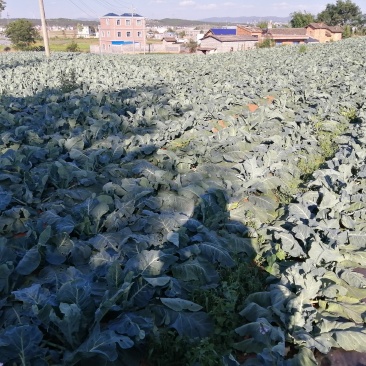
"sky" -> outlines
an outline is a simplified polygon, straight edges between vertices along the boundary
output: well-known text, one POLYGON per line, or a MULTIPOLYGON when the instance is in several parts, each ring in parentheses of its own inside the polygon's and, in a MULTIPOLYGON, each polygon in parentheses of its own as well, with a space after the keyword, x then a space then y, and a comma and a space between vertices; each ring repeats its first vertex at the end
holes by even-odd
MULTIPOLYGON (((133 8, 135 12, 148 18, 156 19, 169 18, 177 18, 195 20, 212 17, 265 16, 286 16, 295 11, 306 11, 313 14, 317 14, 325 9, 327 3, 335 3, 337 0, 284 0, 286 1, 253 0, 141 0, 44 0, 45 13, 47 18, 98 18, 110 12, 121 14, 125 12, 131 12, 133 8)), ((2 18, 18 18, 22 17, 27 18, 40 18, 39 0, 6 0, 7 5, 5 9, 2 13, 2 18)), ((353 2, 359 6, 364 14, 366 12, 366 0, 354 0, 353 2)))

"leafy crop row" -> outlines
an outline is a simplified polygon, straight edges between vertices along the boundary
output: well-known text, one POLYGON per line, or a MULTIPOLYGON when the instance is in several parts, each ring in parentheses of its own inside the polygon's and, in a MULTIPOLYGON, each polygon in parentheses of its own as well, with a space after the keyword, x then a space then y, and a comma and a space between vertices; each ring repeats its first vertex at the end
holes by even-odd
POLYGON ((314 349, 326 354, 332 347, 365 352, 363 254, 365 246, 364 221, 365 148, 364 144, 365 90, 362 83, 366 67, 360 48, 365 47, 363 38, 313 47, 309 53, 296 53, 292 47, 221 55, 144 57, 55 54, 48 61, 38 54, 9 54, 1 56, 0 102, 0 232, 0 363, 26 365, 137 365, 142 360, 163 366, 162 341, 173 338, 170 355, 178 364, 219 365, 277 365, 315 364, 314 349), (264 268, 270 275, 266 284, 251 277, 262 279, 264 268))

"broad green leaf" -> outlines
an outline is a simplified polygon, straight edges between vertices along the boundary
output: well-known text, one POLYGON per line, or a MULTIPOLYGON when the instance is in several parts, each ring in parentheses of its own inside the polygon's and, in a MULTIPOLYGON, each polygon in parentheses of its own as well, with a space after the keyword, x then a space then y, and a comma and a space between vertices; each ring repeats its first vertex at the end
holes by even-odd
POLYGON ((212 335, 213 329, 213 324, 211 319, 208 314, 201 312, 178 312, 174 318, 173 316, 174 321, 169 325, 172 328, 176 329, 179 335, 188 337, 191 339, 200 338, 204 338, 212 335))
POLYGON ((163 274, 171 265, 177 261, 177 257, 169 254, 166 254, 162 251, 156 250, 152 250, 148 251, 144 250, 132 258, 126 263, 125 269, 147 277, 154 276, 159 276, 163 274))
POLYGON ((0 347, 1 361, 6 363, 9 361, 16 361, 24 365, 30 364, 32 360, 42 357, 44 352, 40 346, 43 336, 42 332, 36 326, 28 325, 22 325, 18 326, 9 326, 0 337, 0 347))
POLYGON ((300 204, 290 204, 289 207, 289 211, 290 215, 291 215, 298 219, 304 219, 308 220, 311 219, 311 214, 310 210, 306 207, 300 204))
POLYGON ((172 268, 173 276, 183 281, 197 281, 203 284, 214 282, 215 283, 218 279, 218 275, 213 265, 208 262, 203 260, 194 259, 192 260, 188 260, 182 263, 174 265, 172 268))
POLYGON ((51 226, 47 226, 44 231, 40 234, 38 240, 38 244, 39 246, 43 246, 47 244, 48 240, 51 238, 52 232, 51 226))
POLYGON ((8 206, 12 199, 12 194, 8 192, 4 191, 0 191, 0 210, 3 210, 8 206))
POLYGON ((121 286, 123 282, 124 278, 120 263, 116 261, 111 264, 111 265, 108 269, 107 275, 106 278, 108 286, 112 291, 117 291, 121 286))
POLYGON ((59 331, 66 340, 71 347, 79 346, 80 340, 80 330, 82 319, 82 312, 80 308, 75 304, 71 304, 61 303, 59 309, 62 315, 60 317, 52 310, 49 317, 51 322, 53 322, 55 326, 57 326, 59 331))
POLYGON ((366 289, 366 278, 360 273, 355 272, 350 269, 346 269, 341 271, 340 278, 346 282, 351 286, 358 288, 361 288, 366 289))
POLYGON ((28 275, 34 271, 36 269, 37 269, 41 262, 41 256, 37 247, 33 247, 25 253, 25 254, 18 264, 15 270, 20 274, 23 275, 28 275))
POLYGON ((333 333, 333 336, 341 348, 348 351, 366 352, 366 333, 362 331, 342 330, 338 330, 333 333))
POLYGON ((356 323, 362 323, 365 319, 366 309, 366 305, 358 303, 339 302, 327 301, 328 302, 319 301, 319 305, 328 312, 335 314, 342 317, 353 321, 356 323))
POLYGON ((160 298, 161 302, 165 305, 171 309, 175 311, 179 311, 188 310, 194 312, 198 311, 202 309, 202 306, 199 305, 190 301, 178 298, 160 298))
POLYGON ((235 264, 234 260, 231 257, 227 251, 222 247, 221 246, 211 242, 205 242, 197 244, 199 249, 200 249, 202 256, 203 256, 209 261, 213 263, 217 262, 224 266, 229 267, 233 267, 235 264))
POLYGON ((153 277, 155 278, 144 277, 144 280, 154 287, 160 287, 165 286, 171 281, 171 277, 165 276, 161 276, 163 277, 153 277))

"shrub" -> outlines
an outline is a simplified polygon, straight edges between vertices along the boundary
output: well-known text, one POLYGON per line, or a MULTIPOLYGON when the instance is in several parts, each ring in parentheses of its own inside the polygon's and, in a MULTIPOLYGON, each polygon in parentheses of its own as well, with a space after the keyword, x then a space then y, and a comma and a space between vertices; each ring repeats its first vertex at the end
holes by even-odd
POLYGON ((60 88, 63 93, 68 93, 79 88, 80 86, 76 81, 76 75, 75 70, 72 69, 72 70, 65 72, 65 74, 61 75, 60 79, 59 79, 61 86, 60 88))
POLYGON ((71 42, 71 43, 67 45, 66 50, 68 52, 80 52, 80 50, 78 44, 74 41, 71 42))
POLYGON ((299 49, 299 53, 306 53, 307 52, 307 48, 306 45, 302 44, 303 45, 300 45, 299 49))
POLYGON ((258 42, 257 44, 257 48, 269 48, 274 47, 275 43, 272 39, 266 38, 268 39, 263 40, 262 42, 258 42))
POLYGON ((45 51, 45 47, 43 46, 30 46, 28 47, 24 50, 29 51, 39 51, 37 52, 45 51))

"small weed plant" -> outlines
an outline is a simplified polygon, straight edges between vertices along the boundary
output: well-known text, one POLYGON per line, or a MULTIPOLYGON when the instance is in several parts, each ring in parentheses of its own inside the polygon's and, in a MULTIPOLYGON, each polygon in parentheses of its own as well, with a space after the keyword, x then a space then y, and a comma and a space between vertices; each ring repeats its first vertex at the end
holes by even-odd
POLYGON ((60 79, 59 79, 61 86, 60 88, 63 93, 68 93, 79 88, 81 86, 77 83, 76 78, 77 78, 75 70, 71 69, 71 70, 61 75, 60 79))
POLYGON ((66 46, 66 51, 69 52, 80 52, 80 50, 78 44, 73 40, 71 43, 66 46))
POLYGON ((222 365, 222 357, 233 352, 233 345, 237 340, 237 336, 234 329, 242 325, 242 319, 239 313, 243 308, 244 301, 248 295, 263 290, 263 284, 267 274, 254 264, 249 263, 240 258, 236 258, 237 265, 233 268, 227 268, 221 269, 220 274, 222 280, 217 288, 204 290, 196 290, 190 300, 202 306, 205 311, 211 316, 214 322, 214 332, 211 337, 199 340, 191 340, 180 336, 173 330, 164 331, 158 338, 151 339, 150 345, 149 361, 151 365, 162 366, 182 366, 191 365, 218 366, 222 365))
POLYGON ((299 53, 306 53, 307 52, 307 48, 306 45, 302 44, 303 45, 300 45, 299 49, 299 53))

